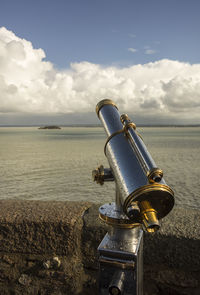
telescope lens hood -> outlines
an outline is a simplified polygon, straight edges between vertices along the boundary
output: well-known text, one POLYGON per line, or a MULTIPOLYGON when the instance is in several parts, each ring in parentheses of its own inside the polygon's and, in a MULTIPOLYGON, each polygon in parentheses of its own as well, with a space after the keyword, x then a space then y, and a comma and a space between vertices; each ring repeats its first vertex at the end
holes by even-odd
POLYGON ((108 99, 103 99, 105 100, 101 100, 96 106, 96 111, 98 118, 99 116, 99 112, 102 107, 106 105, 111 105, 115 107, 117 109, 118 109, 116 105, 112 100, 108 99))

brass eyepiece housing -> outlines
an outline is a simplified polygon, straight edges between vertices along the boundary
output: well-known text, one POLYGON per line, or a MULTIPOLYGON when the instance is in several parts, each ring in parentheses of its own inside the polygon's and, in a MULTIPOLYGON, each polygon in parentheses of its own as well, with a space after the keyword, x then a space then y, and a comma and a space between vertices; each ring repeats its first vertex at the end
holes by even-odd
POLYGON ((139 204, 141 217, 143 225, 144 225, 146 230, 151 233, 156 232, 160 227, 157 215, 157 211, 156 210, 152 208, 151 204, 147 201, 144 201, 139 204))

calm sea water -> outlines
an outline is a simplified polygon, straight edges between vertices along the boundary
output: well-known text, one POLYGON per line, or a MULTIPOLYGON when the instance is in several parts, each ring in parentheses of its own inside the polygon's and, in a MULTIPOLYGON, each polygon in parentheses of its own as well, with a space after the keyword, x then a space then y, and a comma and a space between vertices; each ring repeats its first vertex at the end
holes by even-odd
MULTIPOLYGON (((100 186, 93 182, 91 175, 93 169, 102 164, 106 167, 108 166, 103 150, 106 137, 103 128, 89 127, 65 127, 60 130, 38 130, 37 127, 0 127, 0 199, 9 199, 46 200, 57 200, 61 201, 70 200, 80 200, 98 202, 102 203, 114 200, 114 184, 110 183, 100 186)), ((164 171, 165 182, 171 186, 175 193, 177 207, 178 206, 200 207, 200 127, 164 127, 160 128, 156 127, 146 127, 144 128, 138 128, 150 152, 158 166, 164 171)))

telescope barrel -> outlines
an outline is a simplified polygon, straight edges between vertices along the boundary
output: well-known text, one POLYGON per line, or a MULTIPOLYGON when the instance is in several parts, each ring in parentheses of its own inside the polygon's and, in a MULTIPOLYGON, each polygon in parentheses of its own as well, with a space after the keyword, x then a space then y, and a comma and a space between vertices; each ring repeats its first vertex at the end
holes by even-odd
POLYGON ((131 122, 127 115, 123 115, 121 116, 115 103, 111 100, 106 99, 99 102, 96 107, 97 114, 103 125, 108 138, 105 147, 105 153, 107 158, 119 192, 120 201, 122 209, 127 216, 130 216, 130 209, 134 202, 136 203, 140 209, 141 217, 145 225, 149 230, 155 226, 155 229, 158 225, 157 218, 160 219, 167 215, 173 207, 174 203, 173 191, 171 189, 164 180, 162 170, 157 167, 146 147, 143 141, 137 132, 135 124, 131 122))
MULTIPOLYGON (((152 169, 157 167, 156 166, 156 165, 150 154, 147 149, 143 141, 138 133, 136 133, 136 125, 134 124, 132 128, 127 128, 127 133, 130 143, 134 149, 137 154, 143 168, 146 172, 146 173, 152 169)), ((128 116, 129 115, 123 115, 120 117, 124 126, 130 126, 128 125, 133 124, 130 120, 128 116)))

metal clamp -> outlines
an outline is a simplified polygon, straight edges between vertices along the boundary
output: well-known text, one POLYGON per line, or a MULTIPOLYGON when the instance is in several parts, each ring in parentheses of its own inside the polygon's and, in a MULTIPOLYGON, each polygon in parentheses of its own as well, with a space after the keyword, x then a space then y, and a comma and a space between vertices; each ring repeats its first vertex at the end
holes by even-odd
POLYGON ((108 137, 105 144, 104 149, 104 153, 106 156, 106 147, 110 140, 115 136, 124 132, 125 131, 124 126, 122 129, 115 132, 108 137))
MULTIPOLYGON (((106 147, 110 140, 115 136, 122 133, 125 133, 126 136, 128 136, 128 129, 131 128, 135 130, 136 130, 136 124, 130 121, 130 120, 127 114, 122 114, 120 118, 123 125, 124 125, 122 129, 115 132, 108 137, 105 144, 104 149, 104 153, 106 156, 106 147)), ((137 135, 141 137, 140 134, 137 133, 137 135)))

